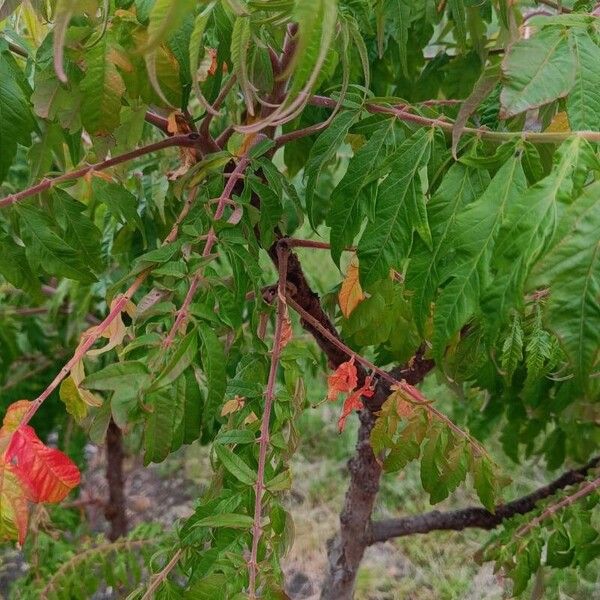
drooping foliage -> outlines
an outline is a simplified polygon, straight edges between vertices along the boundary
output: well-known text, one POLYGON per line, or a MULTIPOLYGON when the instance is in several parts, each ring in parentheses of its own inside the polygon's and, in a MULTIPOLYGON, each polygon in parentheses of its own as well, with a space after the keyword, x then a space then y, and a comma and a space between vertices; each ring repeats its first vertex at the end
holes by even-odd
MULTIPOLYGON (((485 508, 494 513, 508 480, 498 448, 516 465, 542 458, 549 470, 589 461, 598 447, 600 315, 600 19, 589 2, 542 3, 495 0, 210 0, 58 0, 51 2, 3 0, 0 9, 0 402, 6 415, 0 435, 0 539, 24 541, 30 502, 58 502, 80 481, 78 469, 62 453, 43 444, 28 423, 31 418, 40 436, 64 427, 66 413, 94 443, 103 443, 111 419, 149 463, 160 462, 185 444, 210 444, 214 481, 172 538, 164 537, 167 559, 149 564, 157 597, 278 597, 283 587, 281 560, 290 544, 292 528, 284 499, 293 482, 290 461, 300 440, 296 423, 308 405, 303 377, 310 371, 329 376, 329 401, 345 393, 339 425, 364 406, 378 416, 369 439, 385 471, 394 473, 418 459, 423 487, 433 504, 444 499, 468 478, 485 508), (331 254, 340 283, 320 306, 293 252, 296 245, 331 254), (434 362, 433 376, 457 408, 447 415, 393 369, 421 357, 434 362), (40 388, 30 377, 32 369, 49 384, 40 388), (328 356, 317 355, 311 335, 328 356)), ((508 521, 481 554, 507 571, 520 594, 540 566, 584 568, 600 554, 593 512, 598 486, 594 479, 578 488, 535 509, 536 527, 525 526, 531 515, 508 521)), ((68 597, 70 588, 52 584, 53 597, 68 597)), ((34 581, 28 593, 34 597, 46 583, 34 581)))

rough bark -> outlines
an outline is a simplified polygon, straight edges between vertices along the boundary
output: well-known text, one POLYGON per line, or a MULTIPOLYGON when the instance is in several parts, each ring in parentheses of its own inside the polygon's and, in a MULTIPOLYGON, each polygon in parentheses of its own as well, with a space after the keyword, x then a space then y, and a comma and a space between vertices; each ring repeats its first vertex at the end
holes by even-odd
POLYGON ((111 418, 106 435, 106 477, 108 485, 109 497, 105 509, 105 516, 110 526, 108 538, 113 541, 126 535, 128 526, 127 527, 126 504, 125 499, 123 465, 124 455, 122 435, 121 430, 111 418))

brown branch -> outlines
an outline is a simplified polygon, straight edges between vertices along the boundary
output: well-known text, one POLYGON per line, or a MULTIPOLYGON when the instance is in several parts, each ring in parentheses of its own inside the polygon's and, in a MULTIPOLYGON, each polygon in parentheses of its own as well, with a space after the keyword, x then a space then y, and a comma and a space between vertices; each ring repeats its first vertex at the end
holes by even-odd
POLYGON ((94 171, 102 171, 119 164, 130 161, 134 159, 156 151, 171 147, 194 147, 198 145, 201 136, 195 133, 173 136, 136 149, 103 161, 98 162, 63 174, 54 178, 45 178, 41 181, 33 186, 14 194, 12 194, 0 200, 0 208, 6 207, 26 198, 30 197, 47 190, 60 183, 77 179, 83 177, 87 174, 94 171))
POLYGON ((286 289, 287 267, 289 250, 283 246, 278 246, 278 269, 279 273, 277 295, 277 310, 275 332, 272 349, 270 367, 265 395, 265 405, 262 418, 259 442, 259 456, 255 489, 255 502, 254 521, 252 529, 253 538, 250 558, 248 562, 249 578, 249 591, 248 595, 251 600, 256 599, 256 587, 258 546, 262 531, 261 523, 262 513, 262 502, 264 490, 264 474, 269 443, 270 439, 269 432, 270 415, 275 397, 275 387, 277 374, 282 346, 283 327, 286 314, 286 289))
MULTIPOLYGON (((300 248, 307 248, 328 250, 332 247, 329 243, 312 240, 301 239, 297 238, 285 238, 285 242, 289 247, 300 248)), ((342 251, 351 252, 355 252, 356 248, 352 246, 344 249, 342 251)))
MULTIPOLYGON (((370 527, 368 543, 372 544, 385 541, 393 538, 442 530, 450 530, 459 531, 469 528, 476 528, 488 530, 495 528, 504 521, 518 515, 526 514, 534 510, 538 502, 547 498, 566 487, 581 483, 585 478, 588 472, 600 466, 600 456, 594 458, 581 468, 568 471, 549 484, 540 488, 529 494, 508 503, 497 506, 494 514, 481 507, 470 507, 448 512, 433 511, 418 515, 396 519, 391 519, 373 522, 370 527)), ((583 487, 588 494, 591 490, 586 489, 592 484, 596 484, 594 489, 600 486, 600 479, 583 487)), ((528 529, 541 520, 539 517, 527 525, 528 529)))
POLYGON ((169 134, 168 127, 168 120, 165 118, 157 114, 150 111, 145 112, 145 120, 149 123, 155 126, 159 129, 165 134, 169 134))

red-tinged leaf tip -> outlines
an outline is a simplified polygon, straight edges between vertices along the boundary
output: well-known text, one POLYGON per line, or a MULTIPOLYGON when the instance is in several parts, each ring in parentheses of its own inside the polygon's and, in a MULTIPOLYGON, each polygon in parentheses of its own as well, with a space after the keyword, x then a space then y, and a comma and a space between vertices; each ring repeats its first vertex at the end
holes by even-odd
POLYGON ((62 501, 74 487, 80 483, 80 472, 76 465, 62 452, 44 445, 30 426, 25 426, 20 428, 13 433, 11 442, 5 454, 6 461, 12 463, 15 472, 23 482, 27 483, 31 490, 31 499, 35 502, 49 502, 54 503, 62 501))
POLYGON ((29 497, 29 491, 27 487, 20 479, 11 464, 0 461, 0 540, 12 540, 17 539, 20 544, 23 544, 27 533, 28 517, 28 508, 27 504, 29 497))
POLYGON ((340 417, 338 421, 338 427, 340 434, 344 430, 347 417, 355 410, 361 410, 365 407, 360 397, 365 397, 369 398, 374 395, 374 391, 370 386, 372 378, 368 377, 363 386, 355 391, 351 394, 349 394, 344 403, 340 417))
POLYGON ((352 359, 339 365, 335 372, 328 377, 328 390, 327 399, 333 401, 337 400, 338 394, 341 392, 351 392, 357 385, 357 370, 354 364, 354 359, 352 359))
POLYGON ((3 420, 3 424, 2 428, 5 433, 9 433, 16 430, 21 422, 24 416, 28 411, 32 403, 27 400, 20 400, 11 404, 8 408, 3 420))

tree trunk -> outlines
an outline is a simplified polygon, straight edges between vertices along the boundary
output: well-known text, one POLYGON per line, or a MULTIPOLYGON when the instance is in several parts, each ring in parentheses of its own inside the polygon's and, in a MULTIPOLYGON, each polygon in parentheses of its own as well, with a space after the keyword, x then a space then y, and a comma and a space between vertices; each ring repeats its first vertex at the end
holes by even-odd
POLYGON ((359 430, 355 456, 351 458, 348 464, 350 475, 350 481, 340 519, 340 531, 328 544, 329 569, 322 588, 321 600, 350 600, 353 596, 356 575, 369 539, 368 530, 374 503, 378 492, 381 469, 377 462, 370 443, 370 433, 375 421, 375 416, 367 409, 360 414, 361 425, 359 430))
POLYGON ((127 531, 127 522, 124 486, 123 464, 124 456, 122 437, 122 432, 111 418, 107 431, 106 438, 106 455, 107 459, 106 472, 109 494, 108 502, 105 508, 105 517, 109 521, 110 527, 108 536, 111 541, 115 540, 126 535, 127 531))
MULTIPOLYGON (((367 407, 360 413, 360 425, 355 455, 349 461, 350 482, 345 498, 344 506, 340 516, 340 531, 328 544, 328 572, 322 587, 321 600, 352 600, 356 576, 366 548, 372 542, 371 527, 371 519, 373 508, 379 488, 379 482, 382 472, 374 454, 370 442, 370 434, 376 420, 375 414, 389 394, 389 388, 384 382, 380 382, 372 399, 364 399, 367 407)), ((402 379, 414 386, 422 381, 434 366, 434 361, 424 358, 424 348, 420 348, 413 359, 403 367, 392 370, 391 374, 398 379, 402 379)))

